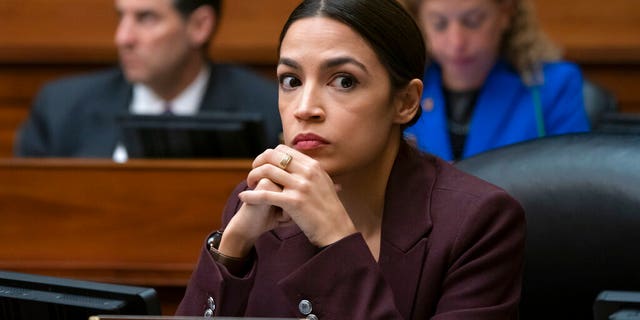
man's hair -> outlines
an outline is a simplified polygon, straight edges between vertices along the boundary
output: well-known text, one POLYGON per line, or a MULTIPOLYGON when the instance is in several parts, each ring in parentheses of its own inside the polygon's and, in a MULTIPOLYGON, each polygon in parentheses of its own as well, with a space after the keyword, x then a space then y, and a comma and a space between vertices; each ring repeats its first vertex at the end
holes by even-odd
POLYGON ((198 8, 204 5, 210 6, 215 10, 216 19, 219 19, 221 14, 221 4, 222 0, 173 0, 173 4, 175 8, 179 11, 182 16, 187 17, 194 11, 198 8))
MULTIPOLYGON (((187 19, 195 10, 202 6, 210 6, 214 9, 215 19, 219 21, 221 13, 222 0, 172 0, 174 8, 179 12, 183 19, 187 19)), ((206 56, 207 49, 209 46, 214 33, 215 33, 215 29, 209 36, 209 40, 201 47, 204 56, 206 56)))

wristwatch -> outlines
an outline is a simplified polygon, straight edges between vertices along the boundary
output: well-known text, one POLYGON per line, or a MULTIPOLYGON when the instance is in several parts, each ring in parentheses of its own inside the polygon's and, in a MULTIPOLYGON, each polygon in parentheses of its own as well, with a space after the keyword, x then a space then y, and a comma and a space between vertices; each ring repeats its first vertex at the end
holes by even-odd
POLYGON ((212 248, 218 249, 220 244, 223 233, 221 230, 216 230, 207 240, 207 248, 210 252, 212 248))
POLYGON ((237 276, 241 276, 245 275, 248 271, 248 270, 252 265, 251 253, 248 257, 240 258, 232 257, 225 255, 218 251, 221 240, 223 233, 221 230, 217 230, 207 239, 207 248, 211 255, 214 261, 224 266, 232 275, 237 276))

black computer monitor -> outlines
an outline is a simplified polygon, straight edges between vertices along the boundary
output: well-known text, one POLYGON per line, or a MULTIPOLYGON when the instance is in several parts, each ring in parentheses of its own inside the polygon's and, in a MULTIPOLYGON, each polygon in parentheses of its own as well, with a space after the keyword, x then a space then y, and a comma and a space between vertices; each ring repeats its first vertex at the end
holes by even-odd
POLYGON ((123 314, 156 315, 161 315, 160 305, 155 289, 134 286, 118 285, 94 282, 5 271, 0 271, 0 319, 5 320, 87 320, 91 315, 106 314, 123 314))
POLYGON ((640 320, 640 292, 628 291, 602 291, 597 297, 593 306, 594 320, 640 320))
POLYGON ((121 128, 123 141, 129 158, 254 158, 268 147, 262 115, 257 113, 215 112, 208 112, 190 116, 170 115, 146 115, 122 114, 118 118, 121 128))

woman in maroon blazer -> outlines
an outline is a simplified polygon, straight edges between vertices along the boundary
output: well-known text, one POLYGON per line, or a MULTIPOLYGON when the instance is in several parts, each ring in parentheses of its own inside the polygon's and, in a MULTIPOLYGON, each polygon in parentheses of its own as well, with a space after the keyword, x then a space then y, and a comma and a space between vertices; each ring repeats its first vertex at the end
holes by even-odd
POLYGON ((459 171, 440 159, 420 152, 402 140, 402 130, 419 116, 425 55, 425 47, 418 27, 400 5, 390 0, 308 0, 297 7, 284 26, 281 36, 277 72, 279 80, 279 108, 284 130, 284 144, 267 150, 256 158, 245 183, 238 186, 229 199, 224 214, 224 233, 215 232, 206 243, 177 313, 181 315, 276 317, 302 317, 316 319, 516 319, 520 294, 524 239, 524 214, 519 204, 501 189, 459 171))

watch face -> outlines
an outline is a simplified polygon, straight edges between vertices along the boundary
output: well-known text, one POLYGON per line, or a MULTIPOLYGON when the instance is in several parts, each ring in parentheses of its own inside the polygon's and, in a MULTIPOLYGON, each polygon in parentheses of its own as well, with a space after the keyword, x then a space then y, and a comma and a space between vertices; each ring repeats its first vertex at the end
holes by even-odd
POLYGON ((210 250, 213 248, 218 249, 219 247, 222 236, 222 232, 220 231, 215 231, 207 240, 207 249, 210 250))

